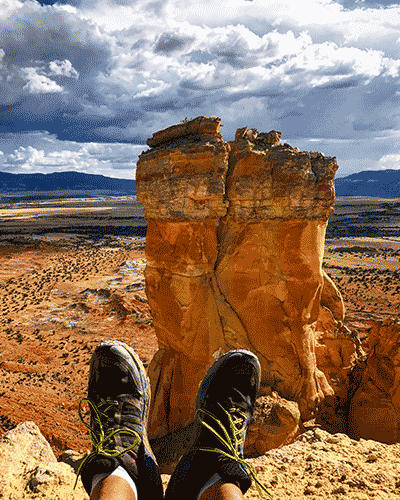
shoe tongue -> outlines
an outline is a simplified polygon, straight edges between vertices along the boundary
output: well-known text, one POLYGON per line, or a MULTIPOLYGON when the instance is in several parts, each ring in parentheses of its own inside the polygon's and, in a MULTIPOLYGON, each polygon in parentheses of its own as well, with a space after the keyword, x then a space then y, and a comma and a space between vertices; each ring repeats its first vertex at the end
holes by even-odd
POLYGON ((250 415, 252 412, 252 407, 251 400, 249 396, 244 396, 239 390, 235 389, 234 393, 223 399, 220 399, 217 403, 212 405, 213 408, 211 410, 211 404, 209 410, 212 413, 216 407, 220 410, 218 413, 222 412, 221 406, 228 411, 234 408, 241 410, 250 415))

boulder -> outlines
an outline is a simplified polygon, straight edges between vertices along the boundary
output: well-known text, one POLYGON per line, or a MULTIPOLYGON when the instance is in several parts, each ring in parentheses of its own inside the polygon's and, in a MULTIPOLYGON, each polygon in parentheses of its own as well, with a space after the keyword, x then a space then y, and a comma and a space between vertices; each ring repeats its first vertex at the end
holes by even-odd
POLYGON ((301 421, 299 408, 297 403, 292 401, 288 401, 282 398, 274 391, 269 391, 270 395, 264 395, 257 398, 254 415, 254 419, 249 428, 246 438, 244 449, 244 454, 246 457, 263 455, 269 450, 282 447, 293 442, 305 429, 301 421))
POLYGON ((55 500, 63 500, 67 498, 73 500, 85 500, 89 498, 79 479, 76 489, 73 489, 76 480, 76 476, 72 468, 64 463, 58 463, 50 446, 36 425, 32 422, 23 422, 13 429, 0 436, 0 497, 9 500, 44 498, 55 500))

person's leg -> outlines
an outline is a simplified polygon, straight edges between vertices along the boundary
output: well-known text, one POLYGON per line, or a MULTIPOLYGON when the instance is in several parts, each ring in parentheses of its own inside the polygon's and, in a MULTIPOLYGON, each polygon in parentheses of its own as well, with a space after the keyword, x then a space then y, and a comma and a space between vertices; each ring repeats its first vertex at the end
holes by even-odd
POLYGON ((225 483, 221 480, 219 480, 213 484, 201 493, 198 500, 243 500, 244 496, 240 488, 235 484, 229 483, 225 483))
POLYGON ((201 384, 196 399, 196 421, 193 444, 188 451, 180 460, 169 482, 166 494, 166 500, 228 500, 241 500, 253 481, 243 459, 243 446, 248 426, 253 415, 256 398, 260 384, 261 370, 257 357, 249 351, 237 350, 223 355, 210 367, 201 384))
POLYGON ((79 413, 82 421, 88 427, 93 445, 93 451, 83 462, 80 473, 84 487, 93 500, 143 500, 147 498, 163 500, 163 489, 158 466, 147 439, 147 424, 150 399, 150 387, 146 372, 139 358, 132 348, 120 341, 106 341, 97 346, 91 358, 88 389, 88 398, 81 399, 79 413), (89 406, 90 425, 86 424, 82 412, 82 401, 89 406))
POLYGON ((138 495, 135 483, 127 472, 123 467, 119 466, 110 474, 99 474, 94 476, 92 482, 92 491, 90 497, 91 500, 137 500, 138 495))
POLYGON ((90 496, 90 500, 137 500, 133 490, 128 482, 120 477, 111 475, 98 482, 94 488, 90 496))

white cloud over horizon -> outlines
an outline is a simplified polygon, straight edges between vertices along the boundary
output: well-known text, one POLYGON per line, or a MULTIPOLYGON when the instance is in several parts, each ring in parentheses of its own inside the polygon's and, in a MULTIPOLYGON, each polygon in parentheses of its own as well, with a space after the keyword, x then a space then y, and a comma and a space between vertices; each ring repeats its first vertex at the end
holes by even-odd
MULTIPOLYGON (((21 134, 17 134, 17 137, 9 138, 8 153, 0 152, 0 171, 11 173, 50 173, 62 171, 74 171, 104 175, 110 177, 130 179, 135 178, 136 164, 138 157, 143 150, 148 148, 141 145, 110 143, 80 143, 72 141, 60 141, 54 136, 44 133, 36 133, 33 140, 31 134, 26 134, 21 143, 21 134), (17 149, 11 149, 18 139, 20 143, 17 149)), ((0 141, 5 140, 4 135, 0 134, 0 141)))
POLYGON ((0 0, 0 152, 0 170, 18 172, 36 171, 45 172, 68 169, 128 178, 134 176, 137 158, 153 132, 198 115, 216 115, 222 118, 224 140, 232 140, 237 128, 244 126, 262 131, 281 130, 289 143, 304 150, 320 147, 324 154, 337 157, 340 177, 365 169, 398 168, 396 157, 400 152, 400 57, 400 3, 388 7, 383 1, 375 3, 346 0, 283 0, 279 3, 263 0, 228 0, 215 1, 150 0, 63 0, 53 5, 41 5, 35 0, 0 0))

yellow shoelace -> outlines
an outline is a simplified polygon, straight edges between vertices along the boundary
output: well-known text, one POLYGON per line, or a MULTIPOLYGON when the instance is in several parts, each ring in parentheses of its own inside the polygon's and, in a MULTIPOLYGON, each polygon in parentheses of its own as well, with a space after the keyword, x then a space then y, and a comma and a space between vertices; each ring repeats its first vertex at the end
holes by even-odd
POLYGON ((74 487, 75 488, 82 469, 86 462, 94 455, 101 455, 111 457, 118 457, 124 455, 136 447, 141 438, 138 433, 128 428, 115 429, 107 434, 107 426, 104 427, 102 420, 106 421, 110 420, 106 412, 113 406, 118 405, 118 401, 107 400, 102 402, 98 405, 88 398, 83 398, 79 400, 78 411, 79 419, 90 432, 90 438, 93 444, 94 450, 83 459, 77 471, 77 475, 74 487), (118 434, 122 434, 134 436, 136 441, 133 444, 121 451, 117 451, 108 447, 112 442, 112 438, 118 434), (86 412, 87 415, 93 412, 95 421, 98 427, 95 431, 85 420, 82 414, 82 404, 85 403, 89 406, 89 411, 86 412))
POLYGON ((228 432, 222 422, 211 413, 201 409, 197 411, 200 423, 213 433, 229 452, 217 448, 211 449, 199 449, 202 451, 209 451, 218 453, 239 463, 248 469, 251 476, 254 480, 260 497, 264 500, 263 491, 267 494, 269 498, 273 500, 273 496, 268 491, 265 487, 257 478, 257 473, 255 467, 239 455, 239 445, 244 443, 244 428, 247 417, 245 413, 240 409, 234 408, 228 411, 219 404, 222 409, 228 416, 231 433, 228 432), (205 414, 216 422, 222 430, 222 434, 220 434, 204 420, 205 414))

